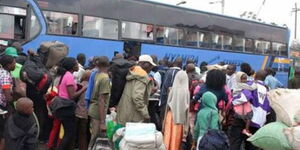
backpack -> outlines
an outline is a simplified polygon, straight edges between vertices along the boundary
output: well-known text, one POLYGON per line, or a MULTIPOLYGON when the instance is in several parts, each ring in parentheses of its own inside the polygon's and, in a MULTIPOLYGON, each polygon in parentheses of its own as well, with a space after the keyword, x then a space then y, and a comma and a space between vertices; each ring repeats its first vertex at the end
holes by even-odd
MULTIPOLYGON (((221 130, 215 129, 211 129, 212 115, 212 111, 208 121, 208 129, 206 133, 205 133, 201 139, 198 144, 198 149, 201 150, 229 150, 229 140, 226 134, 221 130)), ((220 129, 220 124, 219 127, 220 129)))
POLYGON ((45 68, 51 68, 58 63, 65 57, 68 55, 69 48, 63 43, 56 41, 52 41, 50 42, 45 42, 41 43, 41 44, 37 51, 38 54, 42 59, 43 64, 47 67, 45 68))
POLYGON ((229 150, 229 142, 228 138, 224 132, 220 130, 214 129, 209 129, 206 133, 202 138, 200 141, 198 148, 200 150, 229 150))
POLYGON ((113 60, 110 69, 110 71, 112 75, 112 84, 111 91, 110 102, 109 107, 113 107, 117 105, 118 105, 120 99, 122 95, 126 82, 126 77, 129 71, 129 68, 135 65, 134 64, 134 63, 124 59, 115 59, 117 60, 113 60))
POLYGON ((52 82, 52 77, 50 73, 45 67, 38 56, 29 56, 29 57, 24 64, 21 70, 20 75, 21 80, 31 87, 35 87, 37 91, 39 91, 43 93, 46 93, 52 82))
MULTIPOLYGON (((168 70, 168 69, 169 68, 165 67, 157 71, 160 73, 161 79, 161 83, 163 83, 165 78, 165 75, 168 70)), ((162 84, 161 85, 162 87, 162 84)))

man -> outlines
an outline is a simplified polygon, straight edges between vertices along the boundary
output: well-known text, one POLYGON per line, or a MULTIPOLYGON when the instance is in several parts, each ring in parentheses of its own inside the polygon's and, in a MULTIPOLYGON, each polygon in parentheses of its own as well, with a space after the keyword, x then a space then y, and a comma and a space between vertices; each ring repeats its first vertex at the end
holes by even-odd
POLYGON ((4 150, 4 141, 3 137, 4 127, 5 124, 8 111, 8 106, 9 102, 12 102, 13 98, 12 94, 13 80, 11 74, 9 73, 15 69, 16 62, 15 59, 11 56, 7 55, 0 57, 0 63, 2 67, 1 69, 0 67, 0 150, 4 150))
POLYGON ((283 87, 283 85, 279 80, 275 78, 276 73, 272 68, 268 68, 266 69, 267 75, 267 76, 264 82, 266 86, 268 86, 270 90, 273 89, 279 88, 283 87))
MULTIPOLYGON (((252 82, 248 82, 248 84, 256 84, 257 88, 256 90, 252 91, 247 90, 243 90, 242 93, 251 104, 252 109, 253 113, 253 116, 251 120, 250 129, 249 129, 252 135, 253 134, 267 122, 267 114, 271 112, 271 108, 269 102, 267 94, 268 90, 265 85, 264 82, 267 73, 263 70, 259 70, 256 74, 254 83, 252 82)), ((229 130, 230 144, 230 149, 233 150, 240 150, 243 140, 245 143, 245 149, 250 150, 259 150, 249 142, 245 140, 248 138, 247 136, 242 134, 242 130, 245 129, 246 124, 244 120, 238 118, 234 118, 233 124, 230 131, 229 130)))
POLYGON ((149 121, 150 118, 148 110, 148 100, 153 87, 153 82, 149 77, 148 73, 149 74, 153 67, 156 66, 152 59, 149 55, 141 55, 139 58, 138 65, 131 67, 127 76, 126 77, 126 84, 121 98, 119 103, 117 107, 118 114, 117 115, 117 123, 123 125, 124 127, 127 122, 142 122, 149 121))
POLYGON ((290 79, 288 82, 288 88, 291 89, 299 89, 300 87, 300 67, 295 67, 295 73, 294 78, 290 79))
POLYGON ((81 82, 81 79, 85 71, 83 66, 84 66, 86 59, 85 55, 81 53, 77 55, 77 58, 79 69, 78 71, 73 73, 74 76, 78 84, 79 83, 81 82))
POLYGON ((106 126, 105 124, 105 120, 106 114, 108 107, 109 99, 111 88, 109 76, 108 77, 109 60, 106 56, 102 56, 96 61, 97 66, 100 71, 96 74, 94 81, 95 85, 94 86, 93 92, 90 105, 88 114, 91 118, 91 138, 89 146, 89 148, 92 148, 94 144, 99 133, 102 137, 104 132, 105 133, 106 126))
POLYGON ((173 84, 174 79, 177 72, 181 70, 182 66, 182 58, 178 57, 178 59, 177 57, 173 63, 172 67, 167 71, 164 77, 164 81, 162 83, 161 89, 160 106, 160 114, 161 120, 163 123, 164 119, 165 111, 168 97, 169 91, 173 84))
MULTIPOLYGON (((12 47, 9 47, 5 49, 5 55, 9 55, 15 58, 19 57, 18 56, 18 53, 16 48, 12 47)), ((16 62, 16 66, 15 68, 11 73, 13 77, 19 79, 20 77, 20 73, 22 66, 21 64, 17 63, 16 62)))
POLYGON ((232 64, 231 64, 227 66, 226 75, 227 82, 227 86, 232 90, 235 89, 236 85, 236 74, 235 76, 236 70, 236 65, 232 64))

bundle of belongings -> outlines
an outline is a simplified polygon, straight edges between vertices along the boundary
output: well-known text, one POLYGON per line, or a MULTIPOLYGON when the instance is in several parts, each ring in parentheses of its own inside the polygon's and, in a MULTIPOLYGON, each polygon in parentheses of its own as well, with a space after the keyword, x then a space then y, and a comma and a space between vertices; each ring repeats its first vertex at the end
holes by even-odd
POLYGON ((121 140, 118 147, 122 150, 166 150, 165 146, 163 143, 163 136, 161 132, 157 131, 155 125, 152 123, 126 123, 126 127, 125 128, 121 128, 117 130, 113 138, 113 141, 121 140))
POLYGON ((252 136, 248 139, 251 143, 260 148, 266 150, 300 150, 300 94, 300 90, 277 89, 269 92, 268 94, 271 106, 276 113, 277 121, 264 126, 260 129, 252 136))

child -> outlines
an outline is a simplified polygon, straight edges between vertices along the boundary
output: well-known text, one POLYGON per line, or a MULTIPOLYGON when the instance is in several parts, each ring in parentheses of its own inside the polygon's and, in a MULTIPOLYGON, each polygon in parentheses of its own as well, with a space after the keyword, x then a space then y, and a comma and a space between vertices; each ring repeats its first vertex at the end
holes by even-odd
POLYGON ((194 137, 193 145, 192 149, 195 150, 196 148, 196 143, 200 144, 199 143, 201 139, 204 135, 209 129, 219 129, 219 119, 218 110, 216 106, 217 101, 217 97, 211 92, 205 92, 202 97, 203 108, 199 111, 197 115, 197 119, 194 130, 194 134, 193 139, 194 137))
POLYGON ((34 112, 33 105, 33 101, 28 98, 21 98, 17 100, 16 105, 16 113, 10 116, 6 124, 4 138, 5 136, 6 148, 8 150, 35 150, 37 145, 37 128, 35 123, 32 118, 33 110, 34 112))
POLYGON ((251 121, 253 115, 250 102, 248 102, 247 98, 242 94, 242 90, 247 90, 252 91, 257 89, 256 84, 248 85, 247 82, 247 77, 246 73, 242 72, 237 72, 236 77, 236 87, 233 91, 233 100, 234 110, 236 114, 236 117, 241 119, 245 120, 246 124, 246 128, 242 131, 242 133, 248 136, 252 136, 252 135, 249 130, 250 125, 251 121))

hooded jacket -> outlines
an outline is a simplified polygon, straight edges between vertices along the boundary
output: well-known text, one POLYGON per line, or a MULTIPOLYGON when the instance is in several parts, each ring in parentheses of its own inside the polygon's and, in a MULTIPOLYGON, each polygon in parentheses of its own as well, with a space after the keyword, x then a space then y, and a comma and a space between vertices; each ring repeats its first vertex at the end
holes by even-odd
POLYGON ((201 101, 203 108, 198 112, 197 117, 197 119, 196 124, 194 130, 194 140, 196 140, 200 137, 201 137, 210 129, 219 129, 219 121, 218 110, 216 106, 217 101, 217 97, 211 92, 205 92, 202 97, 202 103, 201 101))
POLYGON ((153 82, 148 76, 147 72, 144 70, 139 66, 134 66, 132 67, 131 67, 127 76, 126 77, 126 84, 119 103, 117 107, 118 112, 117 117, 117 122, 120 124, 124 125, 128 122, 142 122, 146 119, 150 118, 147 107, 148 105, 148 100, 153 86, 153 82))

